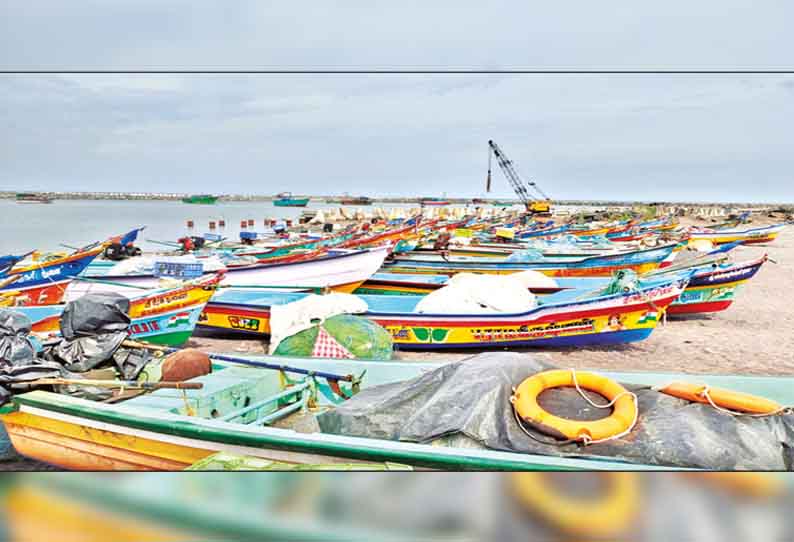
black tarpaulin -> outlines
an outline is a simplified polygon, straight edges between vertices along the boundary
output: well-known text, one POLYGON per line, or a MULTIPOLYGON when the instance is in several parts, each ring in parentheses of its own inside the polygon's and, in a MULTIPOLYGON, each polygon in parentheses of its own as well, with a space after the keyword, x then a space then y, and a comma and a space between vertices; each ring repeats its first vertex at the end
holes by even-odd
MULTIPOLYGON (((448 437, 462 444, 461 437, 473 441, 470 445, 480 445, 495 450, 569 457, 590 457, 611 458, 652 465, 723 470, 794 470, 789 446, 794 440, 794 415, 790 411, 767 417, 735 416, 702 404, 696 404, 660 393, 648 387, 623 385, 637 395, 640 417, 633 430, 624 437, 606 442, 584 446, 574 443, 559 445, 540 442, 528 436, 516 420, 510 401, 513 387, 537 372, 557 368, 529 354, 496 352, 481 354, 458 363, 445 365, 407 381, 366 388, 350 400, 319 416, 318 421, 323 432, 356 436, 425 443, 448 437)), ((538 399, 542 407, 550 412, 569 419, 596 419, 608 416, 610 411, 591 407, 572 387, 545 391, 538 399)), ((525 428, 545 442, 553 439, 525 428)), ((590 395, 596 402, 605 402, 598 395, 590 395)))

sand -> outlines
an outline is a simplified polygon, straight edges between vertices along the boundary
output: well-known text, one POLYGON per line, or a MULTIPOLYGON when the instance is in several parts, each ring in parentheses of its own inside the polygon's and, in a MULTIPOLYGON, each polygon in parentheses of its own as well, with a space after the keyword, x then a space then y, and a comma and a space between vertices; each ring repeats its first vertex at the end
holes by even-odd
MULTIPOLYGON (((714 374, 794 375, 794 226, 788 228, 770 245, 743 246, 733 250, 733 260, 738 262, 755 258, 766 252, 773 261, 768 261, 755 276, 738 291, 734 303, 725 311, 713 314, 671 318, 659 326, 648 339, 633 344, 586 348, 523 348, 516 351, 548 353, 554 363, 562 367, 714 374)), ((211 352, 264 353, 267 347, 265 342, 193 338, 190 344, 211 352)), ((395 352, 395 359, 440 362, 458 361, 478 351, 472 350, 436 353, 418 352, 395 352)), ((757 221, 751 226, 760 226, 763 222, 757 221)))

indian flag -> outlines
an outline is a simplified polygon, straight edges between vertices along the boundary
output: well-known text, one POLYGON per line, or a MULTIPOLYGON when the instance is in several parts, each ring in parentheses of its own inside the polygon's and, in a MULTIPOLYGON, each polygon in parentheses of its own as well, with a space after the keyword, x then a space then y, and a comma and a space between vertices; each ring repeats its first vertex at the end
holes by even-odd
POLYGON ((644 324, 658 321, 658 313, 655 311, 648 311, 642 315, 639 319, 637 323, 640 324, 644 324))
POLYGON ((189 324, 190 320, 190 312, 181 312, 173 315, 168 319, 167 328, 171 328, 189 324))

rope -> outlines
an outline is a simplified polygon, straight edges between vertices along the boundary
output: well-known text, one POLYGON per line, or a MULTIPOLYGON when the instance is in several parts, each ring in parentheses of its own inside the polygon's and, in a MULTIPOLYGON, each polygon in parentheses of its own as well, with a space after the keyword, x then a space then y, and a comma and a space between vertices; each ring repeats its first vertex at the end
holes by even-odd
POLYGON ((736 416, 759 417, 769 416, 778 414, 786 410, 787 407, 781 407, 774 411, 767 413, 748 413, 732 411, 719 406, 713 401, 709 392, 710 388, 707 384, 699 395, 700 395, 707 399, 710 405, 718 411, 736 416))
POLYGON ((591 439, 588 435, 584 434, 581 438, 585 446, 608 441, 620 438, 630 433, 633 429, 637 422, 639 417, 638 400, 636 394, 627 390, 619 394, 608 403, 604 405, 598 405, 588 398, 581 389, 578 383, 575 369, 571 368, 572 377, 576 389, 583 399, 596 408, 610 408, 614 405, 616 401, 624 395, 629 395, 633 398, 634 414, 632 422, 626 430, 621 433, 601 439, 595 440, 591 439))

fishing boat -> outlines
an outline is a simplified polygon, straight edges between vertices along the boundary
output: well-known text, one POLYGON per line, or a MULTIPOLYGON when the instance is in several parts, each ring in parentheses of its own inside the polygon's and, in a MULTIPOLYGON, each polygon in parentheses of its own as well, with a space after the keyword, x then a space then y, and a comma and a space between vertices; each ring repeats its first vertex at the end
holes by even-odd
POLYGON ((439 198, 422 198, 420 201, 420 205, 427 206, 445 206, 450 204, 450 201, 445 199, 439 198))
MULTIPOLYGON (((389 252, 389 246, 381 246, 376 248, 355 250, 336 249, 301 255, 299 259, 272 263, 266 260, 261 263, 227 267, 221 283, 223 287, 241 286, 251 288, 261 287, 266 288, 327 288, 335 291, 348 292, 352 291, 378 270, 389 252)), ((122 293, 129 291, 129 286, 152 289, 158 287, 160 278, 152 274, 138 275, 118 275, 107 274, 95 277, 87 277, 70 285, 67 291, 66 300, 76 299, 88 293, 104 292, 108 291, 122 293)))
MULTIPOLYGON (((554 446, 542 447, 543 452, 516 452, 457 443, 453 438, 436 438, 428 442, 406 442, 385 436, 364 436, 324 430, 319 422, 373 386, 413 382, 427 373, 462 370, 476 362, 480 367, 491 366, 498 379, 500 367, 510 359, 515 367, 515 353, 491 353, 447 366, 418 362, 384 362, 252 356, 229 363, 220 356, 213 356, 213 373, 189 380, 203 385, 201 389, 163 389, 116 403, 104 403, 39 390, 14 396, 11 403, 4 406, 0 415, 14 448, 24 456, 66 469, 91 470, 183 470, 220 452, 266 462, 300 464, 359 463, 401 464, 424 468, 462 470, 663 470, 671 465, 661 460, 653 464, 596 453, 597 447, 579 447, 564 453, 554 446)), ((699 375, 695 379, 705 385, 759 395, 782 404, 794 404, 794 377, 713 376, 699 375)), ((640 373, 603 371, 602 375, 628 386, 655 387, 677 380, 692 381, 693 376, 673 373, 640 373)), ((743 418, 744 423, 787 423, 785 415, 779 419, 755 420, 743 418)), ((491 402, 490 408, 509 413, 509 403, 491 402)), ((533 450, 540 447, 527 437, 521 437, 533 450)), ((516 426, 512 416, 503 420, 516 426)), ((524 364, 534 362, 526 355, 524 364)))
POLYGON ((47 195, 40 193, 17 193, 15 196, 17 203, 26 203, 49 204, 54 200, 47 195))
MULTIPOLYGON (((689 267, 684 263, 674 268, 661 269, 650 273, 648 277, 658 277, 690 269, 692 273, 685 289, 681 294, 668 308, 667 315, 695 314, 724 311, 731 306, 740 287, 748 282, 760 269, 769 257, 765 254, 752 260, 734 263, 706 259, 706 263, 700 260, 690 263, 689 267)), ((425 295, 444 287, 449 279, 448 275, 376 273, 353 293, 360 295, 425 295)), ((567 290, 589 291, 606 286, 611 279, 599 277, 586 277, 576 278, 560 277, 555 279, 556 286, 532 286, 528 289, 535 295, 545 295, 567 290)))
POLYGON ((219 196, 212 195, 208 194, 200 194, 196 195, 191 195, 181 199, 182 203, 193 204, 215 204, 219 198, 219 196))
POLYGON ((69 283, 87 267, 103 251, 106 245, 100 244, 90 248, 76 250, 70 254, 56 256, 49 259, 41 259, 37 261, 26 261, 20 258, 11 267, 7 267, 0 275, 0 298, 13 299, 11 304, 19 306, 55 304, 62 302, 69 283))
POLYGON ((373 200, 371 198, 364 196, 360 196, 354 197, 346 196, 340 199, 340 203, 343 205, 354 205, 361 206, 372 205, 373 200))
POLYGON ((283 207, 306 207, 310 199, 309 197, 303 198, 298 198, 294 197, 290 192, 283 192, 279 193, 273 201, 274 206, 283 207))
MULTIPOLYGON (((212 296, 221 278, 220 274, 208 276, 176 286, 143 292, 135 288, 127 288, 125 293, 130 297, 129 315, 131 320, 129 331, 131 338, 157 344, 177 346, 186 342, 190 337, 206 304, 212 296)), ((61 316, 66 304, 44 306, 14 307, 12 310, 25 314, 32 322, 31 331, 46 336, 59 332, 61 316)))
MULTIPOLYGON (((686 280, 665 278, 646 282, 639 290, 606 295, 570 289, 545 296, 538 307, 522 313, 453 314, 426 314, 417 312, 416 308, 423 295, 359 295, 369 308, 364 316, 376 322, 390 332, 396 348, 422 350, 458 348, 486 348, 532 346, 567 346, 613 344, 644 340, 652 332, 667 306, 679 297, 686 285, 686 280)), ((209 302, 199 325, 204 330, 228 331, 244 329, 248 334, 267 335, 270 331, 270 307, 303 299, 307 293, 258 292, 241 289, 230 289, 219 293, 209 302)))
POLYGON ((773 241, 785 228, 786 224, 778 224, 770 226, 740 230, 723 230, 711 231, 707 229, 693 230, 688 234, 691 242, 702 240, 706 240, 716 245, 731 243, 740 241, 744 244, 754 244, 767 243, 773 241))
POLYGON ((659 268, 662 263, 672 261, 676 253, 683 248, 683 244, 676 243, 658 247, 611 254, 588 256, 577 258, 564 258, 548 257, 529 262, 516 262, 505 259, 496 261, 492 258, 453 258, 415 256, 408 254, 393 255, 393 259, 384 264, 383 271, 407 274, 419 274, 426 273, 451 275, 462 272, 498 274, 508 274, 529 269, 536 270, 553 277, 576 276, 609 276, 621 269, 630 269, 641 274, 659 268))

